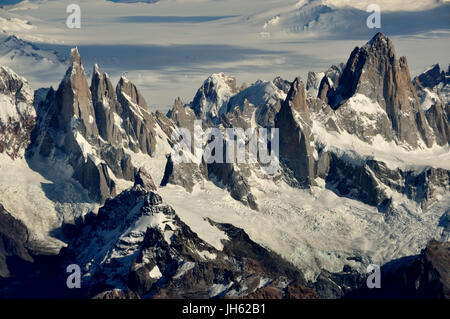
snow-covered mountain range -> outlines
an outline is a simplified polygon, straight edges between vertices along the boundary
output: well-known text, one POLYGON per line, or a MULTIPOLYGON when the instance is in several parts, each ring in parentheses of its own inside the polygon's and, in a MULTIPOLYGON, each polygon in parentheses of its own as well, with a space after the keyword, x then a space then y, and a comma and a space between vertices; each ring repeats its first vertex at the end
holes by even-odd
MULTIPOLYGON (((69 29, 66 25, 67 7, 72 1, 25 0, 13 5, 6 5, 0 8, 0 32, 6 36, 13 35, 40 48, 39 56, 43 50, 63 52, 66 57, 70 47, 79 47, 88 73, 96 62, 117 82, 123 73, 140 88, 141 93, 152 108, 167 111, 173 101, 172 85, 177 86, 177 94, 188 102, 192 97, 192 93, 210 73, 223 72, 249 84, 259 79, 271 80, 275 74, 287 79, 300 75, 305 79, 308 71, 320 71, 346 60, 349 48, 372 37, 377 30, 389 34, 399 53, 408 56, 413 77, 419 74, 428 66, 428 62, 447 64, 449 18, 449 1, 430 0, 424 1, 403 0, 393 1, 373 1, 381 6, 381 30, 368 29, 366 25, 368 1, 326 0, 274 0, 270 1, 250 0, 243 2, 239 0, 218 1, 214 0, 162 0, 155 3, 134 2, 124 3, 101 0, 79 1, 82 17, 81 29, 69 29), (133 60, 128 57, 129 51, 134 51, 133 60)), ((12 61, 2 61, 2 65, 7 65, 26 78, 34 88, 55 86, 59 83, 60 75, 67 66, 61 67, 58 61, 35 63, 28 59, 22 63, 16 63, 16 69, 11 65, 12 61)))
MULTIPOLYGON (((57 89, 45 88, 33 92, 26 80, 9 67, 0 68, 0 295, 20 296, 24 289, 32 295, 40 280, 45 280, 47 296, 166 298, 256 297, 277 298, 335 298, 363 293, 367 265, 374 263, 385 266, 384 271, 400 271, 391 264, 402 263, 404 257, 419 254, 433 238, 439 241, 430 243, 448 254, 450 191, 450 107, 448 99, 450 70, 434 65, 418 77, 411 79, 407 59, 397 57, 392 41, 379 32, 368 43, 354 49, 346 62, 319 73, 310 72, 307 78, 260 80, 248 85, 238 85, 238 79, 223 73, 213 74, 206 79, 188 104, 178 98, 167 114, 149 111, 147 102, 134 84, 123 75, 114 87, 110 76, 94 65, 89 84, 78 48, 71 49, 67 69, 57 89), (259 163, 179 163, 172 158, 172 150, 178 141, 172 133, 179 128, 186 128, 193 133, 196 119, 205 128, 216 128, 223 132, 228 128, 279 128, 279 165, 274 174, 264 174, 259 163), (64 269, 69 264, 79 264, 82 272, 82 289, 76 292, 65 289, 64 269)), ((415 287, 417 293, 441 297, 449 293, 445 274, 428 249, 414 262, 427 265, 434 273, 432 289, 427 281, 415 287)), ((403 293, 412 293, 410 283, 425 272, 410 272, 403 293)))

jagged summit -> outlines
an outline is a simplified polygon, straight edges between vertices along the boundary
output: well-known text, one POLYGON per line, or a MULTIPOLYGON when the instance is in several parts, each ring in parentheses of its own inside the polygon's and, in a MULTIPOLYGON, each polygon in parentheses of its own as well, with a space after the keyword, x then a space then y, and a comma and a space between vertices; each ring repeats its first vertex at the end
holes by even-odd
POLYGON ((93 74, 101 74, 100 69, 97 63, 95 65, 94 63, 93 70, 93 74))
POLYGON ((119 93, 124 94, 132 100, 130 101, 138 105, 146 110, 148 109, 147 103, 144 98, 140 93, 137 88, 132 82, 127 79, 125 75, 122 75, 118 83, 116 90, 119 96, 119 93))
POLYGON ((152 114, 147 108, 147 104, 135 85, 123 77, 119 81, 115 88, 106 74, 102 74, 100 68, 97 64, 93 66, 90 87, 87 78, 78 49, 74 47, 71 51, 72 63, 68 69, 56 92, 47 102, 49 111, 43 115, 37 138, 38 142, 33 148, 34 152, 50 160, 61 161, 70 166, 73 173, 71 177, 80 183, 88 192, 93 201, 102 203, 108 198, 116 195, 118 189, 116 184, 119 179, 124 183, 134 181, 137 169, 132 162, 133 154, 142 152, 148 156, 153 156, 158 139, 164 144, 167 137, 152 114))
POLYGON ((420 103, 412 83, 406 57, 397 58, 392 41, 381 33, 377 33, 366 45, 361 48, 356 47, 351 54, 339 80, 339 85, 335 90, 329 91, 329 85, 322 85, 322 91, 318 95, 327 98, 329 104, 335 109, 342 107, 351 98, 358 94, 366 97, 371 101, 378 103, 387 114, 391 127, 384 127, 382 133, 387 140, 393 139, 388 131, 393 130, 396 140, 400 143, 405 143, 416 149, 422 141, 429 148, 433 143, 431 131, 420 108, 420 103))
POLYGON ((138 172, 135 177, 134 189, 135 188, 139 186, 144 188, 145 190, 150 191, 157 191, 157 189, 151 176, 144 168, 140 168, 138 172))
POLYGON ((203 118, 216 118, 224 111, 231 96, 232 96, 238 92, 236 81, 236 78, 227 75, 223 73, 216 73, 211 75, 205 80, 192 101, 191 106, 197 116, 203 118))
POLYGON ((434 64, 429 67, 421 74, 414 79, 414 84, 421 87, 426 88, 432 89, 442 82, 444 87, 447 83, 450 83, 450 79, 447 79, 448 75, 446 75, 445 71, 441 69, 439 64, 434 64))
POLYGON ((71 58, 72 64, 79 64, 80 66, 82 65, 81 58, 80 54, 77 47, 71 49, 71 58))
MULTIPOLYGON (((324 297, 342 296, 355 287, 370 262, 382 263, 419 252, 430 237, 448 239, 448 208, 450 186, 448 105, 445 101, 449 76, 434 65, 412 83, 405 57, 397 60, 392 42, 379 33, 371 41, 353 51, 347 63, 334 66, 324 72, 308 74, 307 89, 299 76, 291 82, 278 77, 271 81, 259 81, 238 87, 234 78, 219 73, 206 78, 190 105, 177 98, 168 116, 150 112, 136 86, 123 76, 116 84, 94 64, 90 84, 86 77, 78 49, 71 52, 72 64, 57 91, 42 89, 34 93, 36 116, 22 119, 24 109, 33 109, 32 90, 21 100, 26 84, 5 68, 0 68, 0 101, 11 101, 10 108, 0 108, 0 116, 10 111, 19 119, 5 126, 0 121, 0 145, 9 155, 16 145, 27 149, 26 158, 13 160, 1 153, 0 195, 0 219, 9 220, 1 211, 1 205, 29 231, 30 235, 41 234, 46 243, 57 233, 69 245, 63 262, 80 264, 83 270, 83 287, 89 290, 89 296, 112 289, 103 296, 119 294, 118 289, 131 290, 123 296, 164 297, 244 297, 267 296, 288 297, 312 286, 324 297), (177 127, 192 130, 195 120, 202 120, 203 129, 216 128, 223 132, 235 128, 250 132, 279 132, 279 154, 273 157, 275 169, 266 174, 264 162, 200 163, 180 163, 170 158, 177 140, 170 137, 177 127), (278 252, 296 266, 288 264, 256 243, 278 252), (237 224, 245 230, 212 221, 237 224), (35 128, 24 128, 34 120, 38 119, 35 128), (11 137, 20 143, 1 143, 11 137), (297 271, 305 269, 305 281, 297 271), (433 98, 422 102, 422 96, 433 98)), ((4 276, 4 267, 0 248, 0 276, 4 276)), ((273 151, 277 148, 276 140, 265 145, 273 151)), ((251 136, 237 139, 250 146, 251 136)), ((5 233, 22 233, 21 226, 5 233)), ((259 159, 265 150, 258 147, 259 159)), ((0 241, 5 229, 0 226, 0 241)))
POLYGON ((377 32, 363 47, 365 49, 385 47, 388 48, 393 48, 394 47, 392 41, 385 35, 381 32, 377 32))

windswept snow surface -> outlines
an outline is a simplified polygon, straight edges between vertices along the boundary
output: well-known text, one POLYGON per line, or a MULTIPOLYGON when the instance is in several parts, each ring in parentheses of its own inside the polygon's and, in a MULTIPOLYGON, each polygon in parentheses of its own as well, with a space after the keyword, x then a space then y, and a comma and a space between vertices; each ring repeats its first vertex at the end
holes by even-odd
MULTIPOLYGON (((336 273, 341 271, 345 264, 350 264, 364 272, 366 265, 347 260, 347 257, 366 256, 374 263, 382 264, 395 258, 419 253, 430 238, 441 238, 443 228, 438 226, 441 216, 450 203, 448 194, 442 196, 441 201, 423 210, 416 203, 398 194, 398 212, 391 217, 378 212, 376 208, 348 198, 338 196, 331 191, 322 187, 313 187, 311 191, 293 188, 282 182, 275 183, 254 178, 251 183, 258 201, 259 211, 252 210, 231 198, 227 192, 218 188, 211 183, 205 183, 204 189, 196 188, 191 195, 179 186, 169 185, 159 190, 166 202, 173 206, 180 218, 192 228, 201 238, 210 243, 216 243, 223 239, 214 227, 210 226, 205 218, 209 218, 217 222, 230 223, 245 230, 254 241, 278 253, 302 269, 309 280, 314 280, 322 268, 336 273)), ((317 180, 320 185, 325 182, 317 180)))
POLYGON ((450 146, 438 146, 435 144, 430 148, 425 147, 414 150, 408 150, 400 145, 397 145, 394 141, 388 142, 380 135, 376 135, 373 139, 371 144, 366 143, 357 137, 344 131, 339 133, 334 131, 328 131, 319 121, 314 121, 312 128, 316 143, 326 147, 325 149, 341 155, 345 154, 348 160, 352 160, 360 163, 367 159, 374 159, 384 162, 389 168, 393 169, 400 168, 406 170, 422 171, 428 167, 432 167, 450 169, 450 146))
POLYGON ((22 220, 30 231, 31 240, 37 246, 54 253, 66 244, 55 237, 59 237, 54 231, 58 229, 63 222, 72 222, 77 217, 97 208, 98 204, 93 203, 79 184, 70 178, 59 176, 59 180, 45 178, 37 172, 31 169, 25 159, 17 159, 13 160, 5 154, 0 154, 0 192, 1 196, 0 203, 16 218, 22 220))

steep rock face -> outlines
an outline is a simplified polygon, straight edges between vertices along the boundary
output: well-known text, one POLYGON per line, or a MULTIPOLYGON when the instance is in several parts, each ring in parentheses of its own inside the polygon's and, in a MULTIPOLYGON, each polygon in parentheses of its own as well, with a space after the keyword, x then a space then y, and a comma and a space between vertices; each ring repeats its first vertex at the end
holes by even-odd
POLYGON ((305 89, 306 89, 307 93, 310 93, 310 95, 316 97, 320 91, 320 89, 321 83, 325 76, 325 72, 317 72, 309 71, 307 77, 307 81, 305 89))
POLYGON ((341 102, 346 100, 358 93, 378 103, 387 114, 394 132, 399 142, 408 144, 413 147, 417 147, 422 139, 427 146, 433 145, 432 134, 424 115, 419 106, 419 102, 414 88, 412 84, 405 56, 397 59, 392 42, 383 34, 379 33, 363 47, 354 49, 341 76, 336 93, 331 100, 331 105, 336 109, 340 107, 341 102))
POLYGON ((378 207, 380 211, 390 213, 392 209, 393 199, 391 193, 393 191, 404 195, 424 207, 428 205, 434 198, 435 193, 440 192, 446 192, 450 191, 450 171, 444 169, 429 167, 419 171, 400 169, 391 169, 387 167, 385 163, 371 159, 349 162, 344 156, 340 156, 334 153, 329 153, 324 151, 320 153, 317 168, 317 176, 325 179, 328 188, 335 190, 342 196, 346 196, 357 199, 370 205, 378 207), (351 176, 345 173, 350 171, 352 172, 351 176))
POLYGON ((450 141, 450 137, 449 112, 448 112, 450 100, 450 74, 440 69, 440 65, 436 64, 429 68, 423 73, 416 77, 413 82, 428 122, 432 129, 436 138, 436 143, 439 145, 447 145, 450 141))
POLYGON ((311 145, 312 140, 311 129, 311 120, 308 107, 306 101, 306 95, 302 79, 298 78, 292 84, 291 89, 279 112, 276 117, 275 126, 279 128, 280 140, 280 159, 293 174, 293 176, 301 186, 307 187, 314 184, 314 164, 313 149, 311 145))
POLYGON ((100 136, 106 141, 110 142, 113 145, 120 145, 122 142, 121 127, 117 125, 121 121, 117 113, 120 108, 114 88, 107 74, 102 75, 97 65, 95 65, 93 70, 90 90, 91 92, 93 104, 95 111, 95 116, 100 136))
POLYGON ((433 88, 439 85, 440 83, 447 84, 446 74, 444 70, 441 71, 439 64, 434 64, 424 72, 418 76, 414 79, 414 83, 417 87, 422 88, 433 88))
POLYGON ((348 298, 415 298, 438 299, 450 299, 450 243, 431 240, 418 256, 409 256, 389 262, 381 267, 381 288, 369 290, 366 286, 354 291, 345 296, 348 298))
POLYGON ((28 243, 29 237, 28 230, 22 222, 16 219, 0 204, 0 278, 5 278, 9 277, 14 269, 9 269, 8 266, 9 261, 15 258, 28 262, 33 262, 33 258, 30 254, 28 247, 28 243))
POLYGON ((95 111, 92 101, 91 91, 88 85, 86 75, 77 49, 72 49, 71 54, 72 63, 58 89, 54 94, 50 91, 44 100, 41 100, 38 106, 45 107, 45 110, 40 110, 39 124, 35 133, 35 142, 29 156, 34 157, 38 154, 48 160, 57 159, 61 160, 72 167, 73 171, 72 175, 82 186, 88 190, 91 198, 96 201, 102 202, 108 197, 115 194, 115 183, 107 166, 96 151, 100 143, 95 111))
POLYGON ((156 135, 155 128, 157 124, 153 115, 148 111, 146 102, 137 90, 137 89, 129 80, 122 76, 116 88, 116 93, 122 109, 118 112, 123 122, 122 126, 129 139, 128 147, 136 152, 140 151, 151 156, 154 155, 156 144, 156 135))
POLYGON ((306 90, 312 97, 321 96, 326 96, 326 92, 321 91, 325 89, 327 91, 331 89, 335 90, 339 84, 339 80, 345 67, 345 63, 341 63, 338 65, 332 65, 327 71, 323 72, 308 72, 307 82, 306 86, 306 90), (327 83, 327 87, 322 87, 322 82, 325 80, 327 83))
POLYGON ((173 157, 168 155, 163 178, 161 182, 161 186, 165 186, 168 184, 179 185, 186 189, 188 192, 192 192, 196 184, 201 184, 203 180, 207 177, 207 173, 204 164, 199 165, 195 163, 175 163, 172 158, 173 157))
POLYGON ((334 94, 334 90, 331 84, 330 83, 329 78, 326 76, 324 76, 320 82, 320 85, 318 91, 318 95, 317 97, 326 103, 329 104, 329 96, 331 96, 331 98, 334 94))
POLYGON ((276 87, 286 94, 288 94, 290 89, 291 83, 287 80, 284 79, 279 76, 278 76, 274 78, 273 83, 276 87))
POLYGON ((139 106, 143 109, 147 110, 148 108, 147 104, 145 100, 138 90, 136 86, 125 78, 126 77, 121 77, 121 78, 118 84, 117 91, 121 93, 121 95, 131 102, 139 106))
POLYGON ((174 103, 173 108, 169 111, 168 116, 174 123, 177 127, 182 128, 187 128, 190 132, 192 137, 194 132, 194 121, 196 120, 196 116, 193 110, 189 106, 184 106, 180 98, 177 98, 174 103))
MULTIPOLYGON (((446 111, 442 104, 438 102, 431 106, 425 113, 427 119, 429 124, 433 130, 438 145, 446 145, 450 144, 450 130, 449 117, 450 113, 446 111)), ((446 108, 449 109, 449 107, 446 108)))
MULTIPOLYGON (((275 116, 279 110, 282 102, 286 97, 286 93, 281 89, 272 81, 258 81, 238 93, 229 99, 227 109, 227 113, 236 110, 237 106, 244 113, 246 104, 252 104, 255 108, 254 122, 261 127, 274 127, 275 116)), ((246 125, 251 125, 252 118, 251 116, 246 125)), ((242 127, 237 125, 236 125, 233 127, 242 127)), ((279 82, 283 81, 280 77, 279 82)))
POLYGON ((56 119, 58 123, 58 127, 62 129, 65 133, 70 132, 74 129, 74 121, 80 124, 75 127, 84 137, 89 138, 98 136, 98 130, 95 121, 95 112, 93 107, 91 94, 82 62, 79 53, 77 49, 72 49, 71 54, 71 65, 68 70, 56 93, 55 105, 56 111, 56 119))
MULTIPOLYGON (((390 200, 383 186, 379 182, 378 178, 374 176, 374 170, 367 164, 361 163, 359 166, 354 163, 348 163, 345 159, 338 156, 335 154, 331 153, 329 154, 321 154, 321 156, 328 156, 330 157, 327 164, 329 165, 326 169, 322 167, 322 174, 326 173, 326 180, 328 187, 337 191, 342 196, 347 196, 355 198, 370 205, 379 207, 383 209, 389 208, 390 200), (351 176, 347 176, 346 172, 352 171, 351 176)), ((386 179, 393 178, 395 179, 395 174, 386 177, 386 179)), ((322 158, 318 161, 322 163, 322 158)), ((381 163, 382 167, 386 167, 381 163)))
POLYGON ((117 180, 133 181, 137 170, 134 166, 136 153, 144 153, 139 156, 155 156, 156 145, 158 140, 170 142, 166 134, 170 133, 173 123, 162 114, 155 115, 147 110, 147 104, 135 85, 122 76, 115 89, 108 75, 102 74, 96 64, 93 69, 91 84, 89 88, 79 52, 73 48, 71 57, 72 63, 56 93, 51 90, 40 93, 35 105, 39 112, 38 127, 33 134, 34 142, 29 158, 38 156, 40 160, 59 163, 69 167, 64 173, 75 179, 87 190, 92 200, 102 203, 108 198, 117 195, 117 180))
POLYGON ((138 172, 135 177, 135 186, 139 186, 149 191, 157 191, 157 188, 151 176, 144 168, 140 168, 138 172))
POLYGON ((0 67, 0 153, 5 153, 13 159, 24 156, 24 151, 28 146, 30 142, 31 133, 34 128, 36 121, 36 113, 33 106, 33 101, 34 95, 27 81, 15 73, 11 69, 4 67, 0 67))
POLYGON ((222 107, 226 107, 230 97, 238 92, 236 84, 236 78, 228 76, 222 73, 212 75, 205 80, 201 87, 197 92, 191 104, 191 107, 194 111, 197 117, 204 119, 209 118, 214 119, 221 115, 223 111, 222 107))
POLYGON ((86 294, 100 298, 137 298, 141 297, 162 298, 189 298, 242 297, 254 293, 270 284, 289 286, 290 295, 301 297, 318 297, 314 291, 308 288, 301 272, 274 253, 267 250, 253 242, 244 231, 227 224, 210 223, 225 233, 230 240, 223 241, 223 249, 219 250, 200 238, 179 218, 174 210, 163 202, 162 198, 149 187, 144 187, 137 181, 133 188, 125 191, 114 199, 108 200, 100 210, 97 217, 86 218, 80 234, 65 252, 66 262, 75 257, 83 270, 82 285, 86 294))

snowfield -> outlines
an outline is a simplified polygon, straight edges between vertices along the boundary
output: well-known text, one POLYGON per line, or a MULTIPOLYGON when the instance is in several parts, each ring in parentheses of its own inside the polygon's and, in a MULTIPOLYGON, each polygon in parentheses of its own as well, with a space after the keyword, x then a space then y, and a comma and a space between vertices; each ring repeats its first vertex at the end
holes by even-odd
POLYGON ((0 154, 0 194, 2 194, 1 203, 14 217, 20 219, 31 232, 31 242, 53 253, 57 253, 61 247, 65 246, 64 242, 58 239, 60 234, 56 232, 63 222, 73 222, 74 218, 98 208, 98 204, 92 202, 87 195, 86 191, 74 180, 60 176, 56 181, 47 179, 29 167, 28 163, 23 159, 12 160, 5 154, 0 154))
MULTIPOLYGON (((204 101, 204 112, 217 116, 225 112, 229 101, 243 107, 245 99, 254 106, 273 105, 286 98, 286 94, 271 82, 256 79, 273 79, 278 72, 289 81, 301 72, 303 80, 307 71, 324 70, 332 64, 344 61, 352 47, 359 44, 348 30, 341 30, 340 20, 353 13, 360 17, 368 1, 306 0, 197 1, 165 0, 152 4, 128 4, 105 1, 79 1, 83 9, 83 27, 79 30, 67 30, 64 25, 64 10, 68 1, 28 1, 0 10, 0 65, 9 65, 37 86, 49 85, 60 80, 66 66, 59 53, 50 49, 49 43, 63 51, 67 45, 79 44, 83 59, 83 45, 87 53, 86 71, 98 62, 110 73, 113 83, 126 72, 129 79, 140 89, 152 108, 166 109, 178 94, 187 102, 205 78, 217 88, 216 101, 204 101), (228 85, 232 78, 229 74, 253 84, 237 94, 228 85), (46 44, 47 48, 35 46, 21 38, 46 44), (333 28, 339 29, 339 37, 331 38, 333 28)), ((244 230, 257 243, 279 254, 303 271, 307 280, 314 281, 322 270, 339 273, 346 264, 364 273, 369 263, 382 264, 401 257, 418 254, 430 239, 449 240, 442 222, 443 215, 449 213, 450 193, 440 189, 434 190, 433 197, 423 206, 388 187, 384 190, 393 201, 392 212, 385 213, 360 201, 338 195, 319 177, 309 190, 292 187, 281 178, 264 178, 251 173, 248 182, 259 208, 255 210, 232 198, 229 191, 208 180, 197 183, 191 193, 180 186, 168 185, 157 189, 164 202, 172 206, 180 218, 202 239, 220 251, 229 237, 209 222, 229 223, 244 230)), ((65 244, 60 227, 91 211, 97 212, 100 205, 90 200, 87 191, 72 178, 73 170, 53 154, 48 158, 12 159, 5 154, 0 154, 0 203, 31 230, 32 243, 56 254, 65 244)), ((420 146, 414 151, 376 135, 368 142, 344 131, 336 132, 325 128, 326 117, 352 117, 353 124, 371 128, 388 115, 379 104, 357 93, 331 114, 311 112, 314 156, 318 160, 318 148, 335 153, 351 164, 360 164, 370 158, 383 162, 391 169, 420 172, 430 167, 450 169, 450 146, 420 146)), ((97 255, 108 260, 123 256, 121 274, 126 274, 148 227, 162 227, 173 222, 162 214, 140 217, 122 233, 118 228, 105 231, 106 242, 97 255), (116 238, 133 247, 130 251, 115 250, 116 238)), ((447 63, 450 33, 437 35, 428 39, 420 38, 432 31, 424 27, 416 32, 393 28, 400 53, 408 55, 411 65, 421 68, 430 61, 447 63)), ((125 148, 134 167, 147 169, 157 186, 161 183, 169 154, 173 151, 165 132, 157 124, 154 157, 125 148)), ((11 98, 0 94, 0 122, 16 120, 22 106, 16 108, 11 98)), ((89 157, 97 165, 103 162, 94 146, 77 131, 73 132, 86 162, 89 157)), ((407 0, 409 14, 449 7, 450 3, 430 0, 419 3, 407 0)), ((399 2, 379 1, 392 16, 406 5, 399 2)), ((132 182, 119 179, 109 170, 119 192, 133 186, 132 182)), ((436 96, 435 92, 427 91, 421 107, 428 110, 436 96)), ((137 116, 142 118, 145 111, 124 94, 137 116)), ((218 284, 212 287, 210 296, 215 296, 229 287, 218 284)), ((123 119, 114 112, 114 124, 125 133, 123 119)), ((194 264, 187 262, 178 270, 177 277, 192 269, 194 264)), ((163 276, 156 265, 148 274, 157 280, 163 276)), ((216 254, 201 250, 200 255, 206 260, 215 260, 216 254)), ((257 126, 256 111, 249 120, 252 127, 257 126)), ((136 206, 126 212, 133 217, 141 207, 136 206)), ((317 87, 324 73, 317 73, 317 87)), ((169 230, 164 238, 169 243, 171 235, 169 230)), ((261 279, 260 288, 268 283, 261 279)), ((122 278, 117 278, 118 285, 123 284, 122 278)), ((316 94, 314 87, 309 93, 316 94)))
MULTIPOLYGON (((216 187, 211 182, 206 182, 203 189, 197 187, 191 195, 179 186, 170 185, 159 189, 164 201, 172 206, 183 221, 204 240, 213 245, 224 239, 209 223, 206 218, 222 223, 230 223, 245 230, 254 241, 278 253, 304 271, 308 280, 314 280, 323 268, 336 273, 341 271, 344 265, 349 263, 346 257, 367 256, 374 263, 381 264, 396 258, 417 254, 431 238, 441 238, 443 228, 438 225, 441 217, 450 204, 450 196, 444 193, 438 203, 423 210, 414 202, 405 198, 396 198, 399 211, 397 215, 387 216, 375 208, 345 197, 340 197, 330 190, 320 187, 315 187, 310 191, 293 188, 283 183, 274 183, 255 179, 251 182, 259 207, 259 213, 232 199, 229 193, 216 187)), ((364 272, 366 265, 351 261, 351 265, 364 272)))

